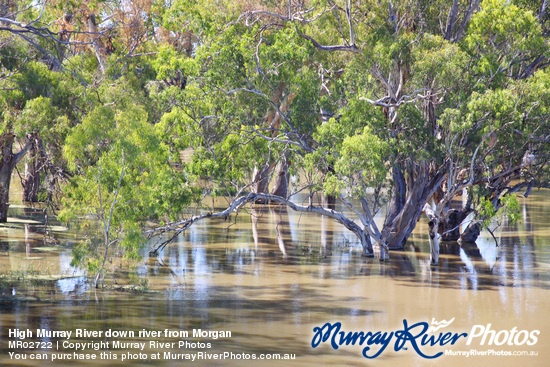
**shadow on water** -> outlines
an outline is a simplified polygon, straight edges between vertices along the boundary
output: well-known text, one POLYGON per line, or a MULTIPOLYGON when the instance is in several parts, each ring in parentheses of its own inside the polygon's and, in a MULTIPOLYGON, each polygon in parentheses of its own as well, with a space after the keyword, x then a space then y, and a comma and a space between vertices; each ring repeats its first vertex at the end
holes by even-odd
POLYGON ((509 225, 505 224, 497 228, 496 237, 486 233, 479 238, 475 243, 464 243, 460 244, 456 242, 442 243, 440 264, 436 267, 430 267, 426 253, 413 246, 410 251, 392 253, 392 269, 389 275, 396 277, 411 287, 422 287, 426 286, 437 287, 461 288, 477 290, 498 290, 503 287, 532 287, 550 290, 550 276, 547 271, 541 271, 540 265, 548 262, 537 258, 549 251, 542 251, 536 242, 540 242, 547 250, 550 243, 548 233, 543 237, 534 235, 534 223, 531 217, 530 211, 524 202, 523 209, 523 220, 519 223, 509 225), (433 281, 433 274, 437 274, 437 282, 433 281))
MULTIPOLYGON (((547 291, 550 287, 550 232, 546 227, 550 220, 550 195, 545 193, 523 203, 523 218, 520 223, 500 226, 494 231, 496 239, 484 233, 475 244, 443 243, 441 249, 440 265, 430 266, 426 222, 422 220, 403 251, 392 251, 389 263, 362 257, 360 246, 351 234, 331 219, 298 214, 279 206, 252 209, 228 220, 213 220, 193 226, 155 257, 149 257, 147 249, 143 251, 144 261, 137 269, 138 276, 149 280, 149 293, 132 294, 93 289, 84 277, 68 277, 82 274, 70 266, 73 231, 51 231, 57 240, 56 246, 44 241, 44 223, 37 211, 17 214, 14 222, 0 229, 0 265, 2 270, 12 272, 32 267, 67 276, 40 287, 16 283, 2 289, 0 301, 0 342, 6 346, 6 328, 48 328, 58 330, 90 329, 162 330, 167 329, 190 330, 196 328, 215 330, 231 329, 236 337, 215 342, 221 350, 282 352, 318 357, 330 354, 326 349, 320 352, 309 347, 312 327, 329 321, 340 320, 357 329, 378 330, 411 315, 424 320, 426 316, 480 322, 478 312, 488 303, 492 310, 514 308, 509 317, 514 323, 520 314, 526 319, 524 328, 537 326, 541 309, 549 305, 547 291), (479 291, 486 291, 483 297, 478 297, 479 291), (532 306, 524 306, 527 299, 532 306)), ((345 365, 361 365, 349 350, 338 350, 338 358, 350 358, 345 365)), ((8 352, 2 346, 0 358, 8 352)), ((340 359, 330 359, 330 363, 338 364, 340 359)))

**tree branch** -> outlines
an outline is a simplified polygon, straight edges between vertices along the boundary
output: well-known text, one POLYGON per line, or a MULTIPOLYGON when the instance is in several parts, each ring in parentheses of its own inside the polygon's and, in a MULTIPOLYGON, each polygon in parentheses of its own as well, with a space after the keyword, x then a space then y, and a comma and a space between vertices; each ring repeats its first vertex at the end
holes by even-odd
POLYGON ((299 31, 299 35, 305 39, 308 40, 317 48, 324 51, 335 52, 348 52, 361 53, 361 50, 354 44, 347 46, 343 45, 329 46, 322 45, 312 38, 300 32, 299 31))
MULTIPOLYGON (((193 224, 207 218, 223 218, 228 217, 231 213, 236 212, 246 204, 260 200, 267 202, 274 202, 282 204, 297 212, 308 213, 313 213, 329 217, 337 221, 343 225, 349 230, 353 232, 360 238, 363 234, 363 230, 354 222, 348 218, 342 213, 330 209, 326 209, 322 207, 311 205, 306 206, 297 204, 279 196, 260 193, 251 193, 234 200, 227 209, 219 212, 203 214, 191 217, 181 221, 169 223, 164 226, 145 231, 145 234, 150 236, 170 232, 177 232, 178 234, 186 230, 193 224)), ((156 254, 166 246, 168 242, 164 242, 149 253, 156 254)), ((382 246, 387 249, 387 247, 383 241, 377 239, 382 246)))
POLYGON ((11 159, 11 164, 14 166, 16 166, 26 154, 29 150, 31 147, 32 143, 30 138, 28 137, 25 145, 18 153, 14 154, 12 160, 11 159))

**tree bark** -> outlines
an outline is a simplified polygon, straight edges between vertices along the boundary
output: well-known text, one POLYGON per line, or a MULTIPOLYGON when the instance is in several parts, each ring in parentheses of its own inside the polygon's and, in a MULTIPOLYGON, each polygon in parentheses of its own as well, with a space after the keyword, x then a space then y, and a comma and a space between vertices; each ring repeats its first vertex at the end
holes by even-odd
POLYGON ((4 223, 7 222, 7 218, 9 205, 9 193, 11 177, 12 169, 9 168, 9 164, 2 164, 0 168, 0 223, 4 223))
POLYGON ((32 138, 31 145, 29 151, 29 157, 28 161, 25 165, 25 176, 22 183, 23 189, 23 200, 29 202, 38 202, 38 194, 40 186, 40 161, 41 155, 38 146, 37 138, 32 138))
POLYGON ((288 198, 288 191, 290 179, 290 175, 289 170, 290 160, 285 156, 278 165, 275 174, 275 180, 274 185, 272 189, 272 195, 281 196, 279 197, 288 198))
POLYGON ((462 210, 454 209, 449 209, 444 215, 441 220, 439 228, 439 232, 441 236, 441 241, 457 241, 460 237, 460 225, 472 210, 471 208, 460 209, 462 210))
POLYGON ((396 165, 392 168, 393 184, 393 191, 388 212, 386 219, 384 223, 383 236, 387 236, 389 235, 388 231, 391 229, 392 223, 399 215, 405 204, 406 194, 407 189, 404 176, 400 168, 396 165), (384 228, 386 230, 384 233, 384 228))
POLYGON ((0 147, 1 151, 0 168, 0 223, 4 223, 7 222, 9 203, 9 193, 12 173, 16 165, 24 156, 30 148, 30 141, 27 141, 26 145, 17 153, 13 153, 12 148, 15 138, 13 134, 8 133, 0 136, 0 147))
POLYGON ((424 211, 429 220, 428 224, 429 228, 430 257, 430 265, 437 265, 439 260, 440 248, 440 237, 439 231, 440 223, 440 219, 435 212, 432 206, 427 203, 424 207, 424 211))
POLYGON ((439 224, 439 220, 430 221, 429 233, 430 251, 430 265, 437 265, 439 261, 440 247, 440 243, 439 224))
POLYGON ((465 243, 473 243, 476 241, 480 234, 482 225, 482 221, 478 220, 471 222, 461 235, 458 241, 460 244, 465 243))
POLYGON ((403 249, 408 238, 414 229, 426 203, 433 195, 445 177, 442 169, 437 172, 430 174, 427 161, 425 161, 411 168, 407 186, 405 186, 405 180, 400 168, 394 165, 394 183, 395 189, 400 191, 393 193, 392 202, 389 213, 382 231, 382 239, 387 245, 390 250, 394 250, 403 249))
MULTIPOLYGON (((255 167, 253 177, 252 192, 258 194, 267 194, 268 192, 269 181, 270 169, 270 165, 267 163, 259 167, 255 167)), ((258 199, 257 203, 262 204, 267 203, 262 199, 258 199)))

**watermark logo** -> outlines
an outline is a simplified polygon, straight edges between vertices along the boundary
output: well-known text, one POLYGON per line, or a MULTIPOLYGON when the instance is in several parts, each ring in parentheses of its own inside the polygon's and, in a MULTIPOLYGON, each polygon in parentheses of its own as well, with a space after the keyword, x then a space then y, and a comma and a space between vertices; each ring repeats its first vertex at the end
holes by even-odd
POLYGON ((431 326, 429 327, 427 331, 428 333, 432 332, 434 333, 440 329, 444 328, 450 325, 455 319, 455 318, 452 319, 448 321, 444 320, 437 322, 433 317, 432 319, 431 326))
POLYGON ((476 342, 480 345, 511 345, 518 346, 527 345, 531 346, 536 344, 538 340, 539 330, 530 331, 514 329, 497 331, 491 329, 491 324, 483 325, 474 325, 469 333, 460 333, 446 332, 440 331, 449 326, 456 319, 437 321, 433 318, 431 324, 420 322, 410 325, 406 319, 403 320, 403 329, 392 331, 343 331, 341 322, 329 323, 312 328, 314 333, 311 343, 312 348, 316 348, 323 343, 327 343, 336 350, 343 346, 362 346, 362 356, 369 359, 377 358, 389 347, 396 351, 412 349, 420 356, 427 359, 437 358, 443 355, 443 351, 432 354, 425 353, 426 347, 451 346, 462 340, 466 341, 466 346, 476 342))
POLYGON ((497 331, 491 329, 491 324, 486 325, 474 325, 467 340, 466 345, 470 345, 474 340, 478 339, 480 343, 479 345, 485 345, 486 341, 488 345, 495 345, 500 346, 505 344, 507 345, 520 346, 525 345, 534 346, 538 341, 539 330, 528 331, 524 330, 518 331, 516 326, 510 330, 503 330, 497 331))

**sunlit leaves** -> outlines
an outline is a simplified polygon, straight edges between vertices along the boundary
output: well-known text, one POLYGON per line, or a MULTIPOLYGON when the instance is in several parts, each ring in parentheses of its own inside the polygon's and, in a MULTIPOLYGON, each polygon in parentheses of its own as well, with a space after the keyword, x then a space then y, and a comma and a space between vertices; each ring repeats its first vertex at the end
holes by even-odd
POLYGON ((370 132, 370 128, 366 127, 361 134, 347 137, 343 140, 341 158, 335 163, 335 171, 349 177, 356 176, 355 179, 359 179, 363 181, 367 187, 372 187, 386 177, 386 164, 388 157, 388 143, 378 138, 370 132))
POLYGON ((412 82, 416 85, 417 89, 426 88, 433 88, 442 94, 446 94, 449 89, 454 88, 453 93, 460 90, 460 85, 464 85, 469 81, 466 79, 470 61, 466 53, 460 49, 457 45, 445 40, 437 35, 426 34, 418 43, 417 47, 413 47, 413 55, 414 61, 411 66, 412 82))
POLYGON ((187 57, 176 51, 172 45, 162 45, 159 50, 156 59, 152 64, 153 67, 157 74, 157 79, 162 80, 176 76, 178 71, 180 72, 186 77, 197 75, 199 68, 199 66, 195 59, 187 57))
POLYGON ((535 60, 534 58, 548 51, 548 47, 542 34, 541 26, 531 11, 527 11, 518 7, 508 0, 485 0, 482 4, 482 9, 473 16, 468 36, 464 39, 469 51, 478 58, 475 69, 479 73, 483 74, 492 79, 496 77, 500 78, 504 75, 520 76, 523 69, 522 62, 535 60))

